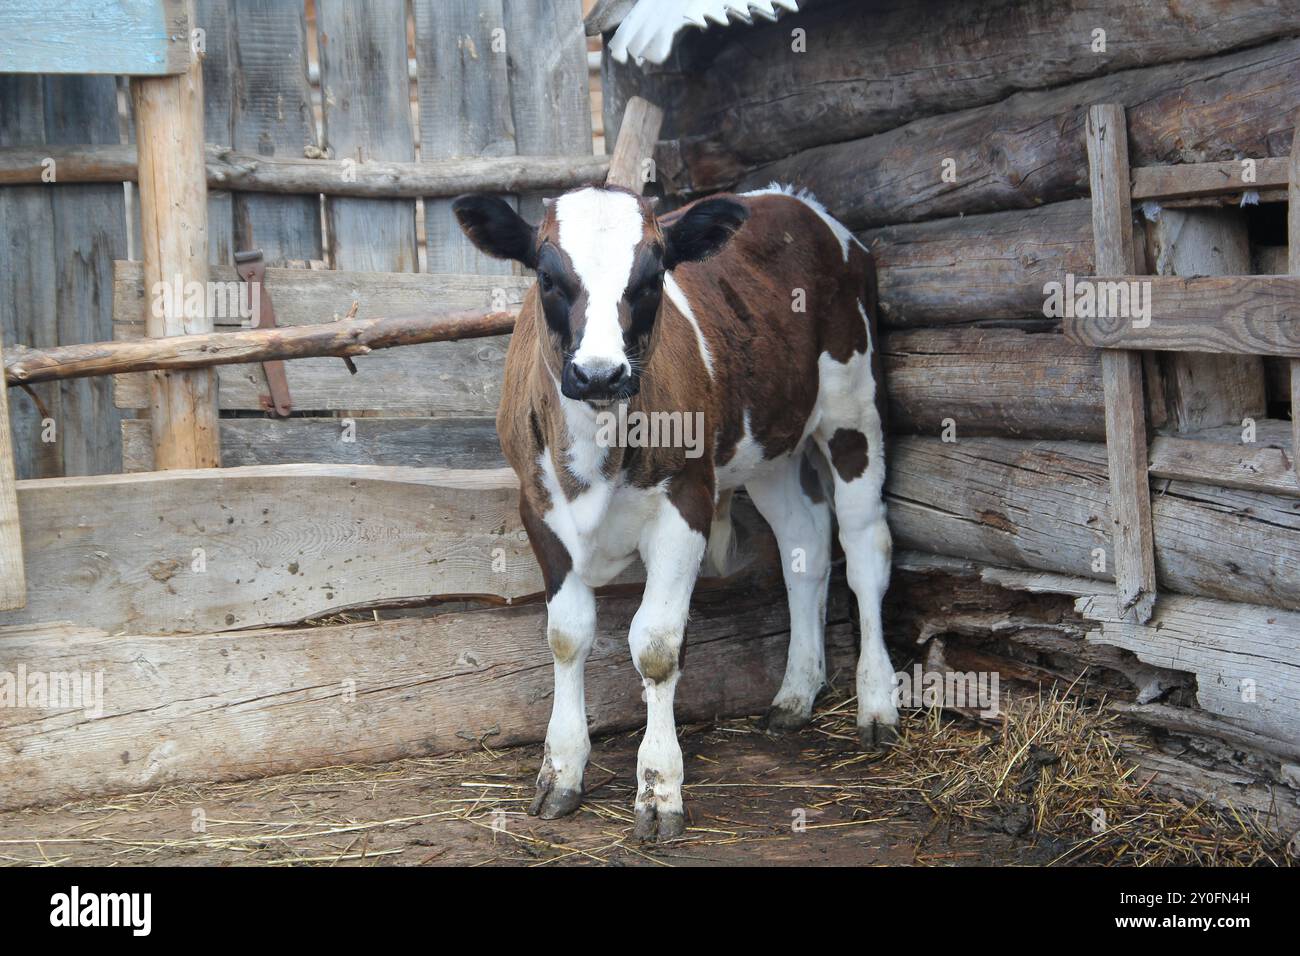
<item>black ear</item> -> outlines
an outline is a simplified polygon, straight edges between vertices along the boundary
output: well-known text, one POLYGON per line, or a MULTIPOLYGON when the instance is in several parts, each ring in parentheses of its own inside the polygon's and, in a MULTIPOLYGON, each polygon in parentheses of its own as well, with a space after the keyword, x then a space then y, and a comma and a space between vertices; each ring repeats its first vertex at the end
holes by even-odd
POLYGON ((530 268, 536 267, 536 229, 530 225, 504 200, 497 196, 479 195, 464 195, 455 199, 452 208, 464 233, 477 248, 489 256, 518 261, 530 268))
POLYGON ((670 269, 683 262, 698 261, 709 257, 719 251, 748 218, 749 210, 737 200, 726 198, 715 198, 702 201, 691 206, 665 230, 665 268, 670 269))

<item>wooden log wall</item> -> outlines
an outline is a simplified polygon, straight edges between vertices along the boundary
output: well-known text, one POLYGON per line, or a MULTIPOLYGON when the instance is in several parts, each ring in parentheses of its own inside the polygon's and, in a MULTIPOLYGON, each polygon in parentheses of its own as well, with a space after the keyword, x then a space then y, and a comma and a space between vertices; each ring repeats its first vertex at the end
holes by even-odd
POLYGON ((1124 109, 1134 211, 1131 275, 1165 278, 1287 272, 1276 229, 1255 235, 1285 195, 1286 167, 1300 114, 1300 3, 1069 0, 1055 4, 1013 0, 978 8, 950 0, 867 4, 826 2, 774 23, 686 35, 662 67, 603 65, 606 130, 616 131, 620 105, 637 92, 665 106, 665 123, 657 153, 659 187, 673 203, 717 189, 747 190, 778 182, 809 190, 876 254, 881 294, 881 348, 891 413, 888 496, 895 543, 962 571, 896 568, 891 620, 916 626, 896 649, 1035 681, 1088 675, 1124 704, 1125 719, 1187 746, 1179 758, 1148 750, 1133 755, 1172 789, 1269 812, 1284 792, 1290 821, 1300 825, 1293 765, 1300 699, 1294 692, 1300 546, 1291 422, 1264 417, 1288 414, 1290 382, 1285 360, 1164 353, 1142 359, 1147 421, 1154 427, 1145 477, 1149 477, 1158 600, 1150 623, 1122 622, 1116 609, 1101 356, 1064 338, 1060 319, 1045 312, 1049 283, 1117 270, 1095 256, 1086 135, 1088 107, 1116 103, 1124 109), (1261 668, 1223 657, 1241 648, 1209 635, 1238 619, 1271 642, 1269 704, 1242 706, 1237 679, 1261 668), (1168 164, 1204 164, 1199 187, 1161 200, 1168 164), (1070 592, 1030 587, 1060 575, 1085 584, 1070 592), (1255 160, 1258 188, 1240 179, 1245 159, 1255 160))

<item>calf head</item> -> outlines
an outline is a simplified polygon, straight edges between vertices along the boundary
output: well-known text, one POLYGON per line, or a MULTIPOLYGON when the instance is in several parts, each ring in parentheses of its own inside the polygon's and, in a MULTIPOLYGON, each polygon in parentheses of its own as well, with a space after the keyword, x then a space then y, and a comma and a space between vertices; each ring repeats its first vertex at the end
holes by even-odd
POLYGON ((749 216, 745 207, 731 198, 713 198, 698 203, 660 223, 648 201, 625 189, 585 187, 546 201, 544 218, 538 226, 530 225, 500 197, 477 195, 459 197, 452 206, 462 229, 477 248, 494 257, 517 261, 537 272, 539 298, 548 331, 548 359, 565 397, 599 405, 636 395, 650 353, 661 305, 665 273, 682 263, 708 258, 722 248, 749 216))

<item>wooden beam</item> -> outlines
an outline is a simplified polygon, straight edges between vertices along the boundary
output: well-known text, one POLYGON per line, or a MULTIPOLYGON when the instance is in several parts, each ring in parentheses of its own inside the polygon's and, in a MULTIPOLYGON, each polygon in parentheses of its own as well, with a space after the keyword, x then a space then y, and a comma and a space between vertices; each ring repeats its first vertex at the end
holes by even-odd
POLYGON ((1197 702, 1206 712, 1225 718, 1242 727, 1291 744, 1300 734, 1300 614, 1262 607, 1189 597, 1162 597, 1160 609, 1146 625, 1134 624, 1119 614, 1113 597, 1093 596, 1079 598, 1075 607, 1084 617, 1099 623, 1100 627, 1087 635, 1087 640, 1122 647, 1152 666, 1189 671, 1196 675, 1197 702))
MULTIPOLYGON (((289 194, 297 193, 366 198, 414 198, 424 196, 451 196, 475 191, 504 193, 536 189, 560 190, 602 181, 610 167, 608 156, 541 156, 469 157, 412 162, 374 160, 360 161, 261 156, 210 144, 205 146, 205 176, 210 189, 289 194)), ((137 181, 138 173, 136 146, 126 145, 17 146, 0 149, 0 185, 39 184, 46 169, 45 160, 54 160, 58 183, 137 181)))
MULTIPOLYGON (((1113 577, 1114 564, 1108 534, 1114 502, 1108 491, 1106 448, 1094 443, 971 437, 947 444, 936 438, 899 437, 892 439, 887 491, 890 524, 897 548, 933 551, 990 564, 1108 580, 1113 577), (1105 571, 1098 566, 1098 548, 1106 548, 1105 571)), ((1159 582, 1163 591, 1286 608, 1300 607, 1300 513, 1296 497, 1241 490, 1197 480, 1160 480, 1151 499, 1159 582)))
POLYGON ((160 76, 185 73, 191 62, 189 26, 185 0, 65 0, 55 7, 36 3, 7 3, 0 6, 0 69, 7 73, 74 74, 102 74, 144 76, 160 76))
POLYGON ((1245 191, 1286 188, 1288 159, 1267 157, 1252 160, 1237 160, 1209 163, 1140 167, 1132 169, 1131 198, 1135 201, 1154 200, 1158 201, 1241 193, 1245 191), (1249 168, 1254 178, 1248 182, 1243 178, 1249 168))
MULTIPOLYGON (((1293 138, 1289 167, 1288 210, 1288 271, 1293 276, 1300 277, 1300 134, 1293 138)), ((1291 362, 1291 414, 1293 426, 1293 449, 1300 450, 1300 358, 1291 362)), ((1300 481, 1300 463, 1295 463, 1297 481, 1300 481)))
MULTIPOLYGON (((1105 352, 1102 357, 1102 375, 1106 412, 1106 429, 1111 495, 1112 548, 1118 598, 1124 617, 1142 624, 1150 618, 1156 597, 1156 579, 1147 468, 1147 440, 1141 355, 1133 352, 1105 352)), ((1122 106, 1100 105, 1089 108, 1087 136, 1096 268, 1101 274, 1126 272, 1133 259, 1132 218, 1125 111, 1122 106)))
MULTIPOLYGON (((28 600, 24 609, 0 613, 0 625, 65 620, 114 633, 176 634, 290 624, 347 610, 469 598, 504 604, 539 598, 544 586, 518 515, 518 481, 510 469, 470 470, 400 466, 294 464, 18 481, 17 494, 28 583, 28 600)), ((763 564, 774 577, 777 565, 766 527, 752 510, 737 508, 739 548, 733 570, 763 564)), ((637 589, 642 573, 635 563, 611 587, 637 589)))
POLYGON ((33 349, 18 346, 10 349, 3 362, 8 385, 157 370, 172 371, 323 356, 362 356, 377 350, 420 343, 450 341, 502 335, 512 331, 519 310, 481 310, 342 320, 312 325, 229 331, 33 349))
MULTIPOLYGON (((1245 418, 1260 419, 1266 417, 1266 383, 1263 359, 1257 355, 1176 352, 1151 356, 1156 375, 1162 378, 1169 426, 1182 433, 1227 424, 1241 424, 1245 418)), ((1253 271, 1246 216, 1238 209, 1208 208, 1163 208, 1155 221, 1145 221, 1150 269, 1160 276, 1250 275, 1253 271)))
POLYGON ((1184 436, 1157 436, 1150 445, 1150 475, 1155 478, 1191 481, 1294 497, 1300 496, 1300 487, 1294 476, 1294 451, 1290 423, 1262 420, 1254 424, 1254 442, 1242 442, 1243 428, 1239 425, 1208 429, 1184 436))
MULTIPOLYGON (((0 746, 6 754, 6 773, 0 776, 0 807, 59 802, 80 797, 154 789, 165 784, 247 778, 343 763, 375 763, 404 757, 537 743, 545 735, 552 691, 551 654, 545 639, 546 610, 539 605, 446 612, 424 617, 291 629, 153 637, 58 625, 0 630, 0 659, 11 673, 21 664, 29 675, 78 674, 102 676, 102 709, 0 707, 0 746)), ((715 592, 698 591, 691 605, 690 652, 675 699, 677 718, 684 723, 763 712, 779 687, 787 643, 788 614, 766 589, 741 581, 715 592)), ((639 678, 629 658, 625 637, 639 601, 633 596, 598 597, 599 634, 586 668, 586 695, 593 736, 638 728, 645 723, 639 678)), ((830 670, 853 669, 854 647, 846 591, 836 586, 827 605, 826 651, 830 670)))
POLYGON ((653 151, 663 119, 663 110, 641 97, 635 96, 628 101, 613 152, 610 158, 607 184, 621 186, 632 190, 638 194, 643 192, 648 177, 652 180, 657 178, 653 166, 647 167, 647 162, 652 162, 653 151))
MULTIPOLYGON (((160 284, 206 287, 208 276, 207 202, 203 163, 203 110, 201 63, 196 57, 182 76, 134 79, 131 84, 140 154, 139 204, 145 287, 152 290, 160 284)), ((220 462, 215 375, 209 368, 182 372, 155 372, 150 375, 150 414, 157 466, 161 469, 218 467, 220 462)), ((190 315, 183 301, 167 296, 158 308, 146 312, 147 335, 156 338, 211 332, 214 324, 203 308, 190 315)))
MULTIPOLYGON (((0 611, 23 607, 26 602, 26 588, 21 529, 15 484, 15 462, 6 389, 0 389, 0 611)), ((0 345, 0 354, 5 350, 0 345)))
POLYGON ((1067 315, 1062 322, 1066 336, 1073 341, 1105 349, 1145 349, 1245 354, 1300 355, 1300 276, 1156 277, 1120 274, 1076 279, 1075 290, 1084 289, 1083 282, 1092 283, 1099 302, 1106 300, 1106 317, 1067 315), (1150 304, 1149 324, 1121 305, 1126 298, 1132 304, 1134 291, 1150 304))

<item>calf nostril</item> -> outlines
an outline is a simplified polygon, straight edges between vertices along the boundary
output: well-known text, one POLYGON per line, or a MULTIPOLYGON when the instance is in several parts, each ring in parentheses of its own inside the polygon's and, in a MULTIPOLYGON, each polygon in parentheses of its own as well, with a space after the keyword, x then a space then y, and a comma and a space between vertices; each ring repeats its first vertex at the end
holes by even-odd
POLYGON ((615 367, 611 372, 608 379, 608 383, 611 387, 622 381, 625 373, 624 367, 620 365, 615 367))
POLYGON ((574 364, 572 367, 573 378, 578 385, 587 385, 590 381, 588 374, 580 365, 574 364))

